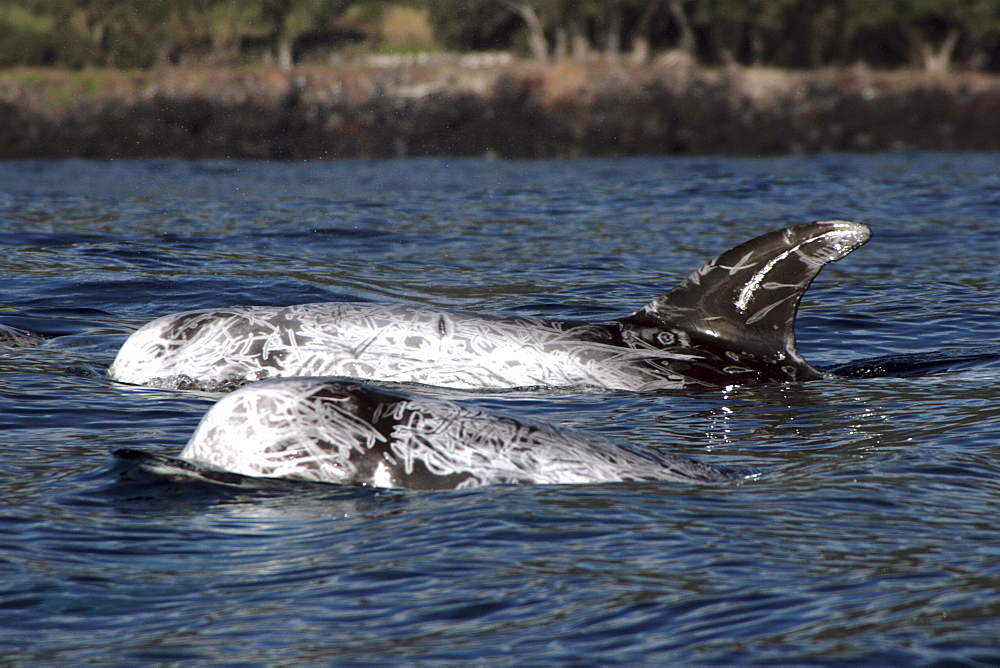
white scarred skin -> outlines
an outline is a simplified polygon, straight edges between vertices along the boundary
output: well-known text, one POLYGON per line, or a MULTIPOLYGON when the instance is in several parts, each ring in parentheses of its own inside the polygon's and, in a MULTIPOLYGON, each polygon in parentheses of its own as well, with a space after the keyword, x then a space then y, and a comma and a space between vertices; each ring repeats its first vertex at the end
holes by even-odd
POLYGON ((553 323, 531 318, 499 319, 481 315, 410 306, 357 303, 323 303, 277 308, 251 307, 201 311, 163 317, 145 325, 126 341, 109 371, 110 377, 125 383, 169 386, 174 378, 186 376, 207 385, 288 376, 340 376, 463 388, 496 388, 589 385, 614 388, 678 387, 682 379, 661 378, 628 364, 629 360, 662 354, 579 340, 577 328, 561 329, 553 323))
POLYGON ((331 303, 278 307, 239 307, 196 311, 166 316, 141 327, 123 345, 109 371, 110 378, 125 383, 173 388, 228 389, 260 379, 300 376, 335 376, 472 389, 547 386, 587 386, 634 391, 678 388, 688 384, 717 385, 818 379, 824 377, 795 352, 794 321, 801 296, 825 263, 839 259, 867 241, 871 232, 864 225, 843 221, 823 221, 778 230, 741 244, 702 266, 671 291, 623 319, 605 323, 575 323, 444 310, 418 306, 360 303, 331 303))
POLYGON ((449 489, 508 483, 561 484, 636 480, 686 482, 721 482, 746 476, 650 448, 617 443, 594 435, 494 413, 449 401, 379 388, 343 379, 305 379, 257 381, 223 397, 208 411, 179 458, 212 469, 252 476, 371 486, 422 489, 449 489))

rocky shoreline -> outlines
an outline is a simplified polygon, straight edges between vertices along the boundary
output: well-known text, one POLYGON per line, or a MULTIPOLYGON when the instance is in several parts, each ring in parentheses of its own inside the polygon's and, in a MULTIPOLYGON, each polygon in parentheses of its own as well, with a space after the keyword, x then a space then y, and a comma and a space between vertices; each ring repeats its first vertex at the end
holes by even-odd
POLYGON ((879 72, 857 69, 793 72, 753 68, 706 69, 668 60, 649 65, 509 62, 475 65, 413 61, 384 65, 303 66, 289 71, 272 68, 173 68, 150 72, 14 70, 0 73, 0 159, 177 157, 184 158, 315 159, 357 157, 439 156, 559 157, 682 154, 776 155, 793 153, 913 150, 1000 151, 1000 77, 966 73, 943 77, 914 72, 879 72))

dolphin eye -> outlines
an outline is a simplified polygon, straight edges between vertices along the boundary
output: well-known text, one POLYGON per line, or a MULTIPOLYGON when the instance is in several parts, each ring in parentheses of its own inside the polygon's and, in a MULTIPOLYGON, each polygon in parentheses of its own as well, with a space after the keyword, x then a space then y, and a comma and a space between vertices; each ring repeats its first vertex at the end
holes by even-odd
POLYGON ((672 332, 662 331, 656 334, 656 341, 662 345, 670 345, 676 343, 676 338, 672 332))

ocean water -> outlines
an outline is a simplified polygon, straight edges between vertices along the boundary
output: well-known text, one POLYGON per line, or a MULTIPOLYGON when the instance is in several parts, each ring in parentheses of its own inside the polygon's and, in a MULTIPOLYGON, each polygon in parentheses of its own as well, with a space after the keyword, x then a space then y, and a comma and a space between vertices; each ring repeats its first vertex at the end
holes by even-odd
POLYGON ((997 155, 901 154, 773 158, 651 158, 559 161, 421 160, 319 162, 39 161, 0 163, 0 323, 43 334, 42 346, 0 349, 0 655, 4 664, 354 662, 648 664, 816 663, 921 664, 950 660, 993 665, 1000 659, 1000 159, 997 155), (156 316, 198 307, 346 300, 383 300, 556 318, 605 319, 628 314, 728 247, 774 228, 834 217, 870 224, 873 241, 822 272, 804 298, 797 329, 800 351, 814 364, 832 366, 895 355, 880 373, 813 383, 647 393, 571 390, 482 393, 416 388, 427 393, 647 444, 709 462, 755 469, 756 479, 721 486, 648 483, 497 487, 458 492, 378 491, 279 481, 242 489, 157 479, 110 455, 118 447, 177 455, 212 400, 212 396, 120 386, 103 374, 129 332, 156 316))

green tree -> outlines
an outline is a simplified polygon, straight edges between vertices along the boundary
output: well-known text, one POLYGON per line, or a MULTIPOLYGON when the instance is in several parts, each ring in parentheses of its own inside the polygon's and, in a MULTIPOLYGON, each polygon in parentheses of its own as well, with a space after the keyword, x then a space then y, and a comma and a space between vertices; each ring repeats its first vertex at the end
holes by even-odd
POLYGON ((846 0, 847 6, 848 30, 854 34, 862 33, 885 41, 894 34, 902 35, 906 48, 905 58, 910 65, 934 72, 950 71, 958 47, 963 40, 971 52, 981 50, 984 44, 995 41, 1000 25, 1000 3, 995 0, 894 0, 890 2, 867 2, 863 0, 846 0))
POLYGON ((771 48, 783 34, 790 10, 798 0, 699 0, 693 13, 695 23, 705 36, 713 59, 726 63, 742 61, 760 65, 768 59, 771 48))
POLYGON ((528 33, 528 42, 533 58, 540 61, 547 60, 549 53, 549 45, 545 32, 545 25, 538 14, 539 5, 543 16, 547 14, 546 10, 552 11, 553 2, 530 2, 526 0, 497 0, 500 4, 523 21, 528 33))
POLYGON ((347 0, 261 0, 262 18, 271 30, 276 50, 276 59, 280 66, 287 69, 294 65, 294 46, 299 37, 307 32, 327 27, 332 21, 343 13, 352 3, 347 0))
POLYGON ((547 60, 551 52, 550 37, 560 10, 561 0, 424 0, 421 4, 428 9, 431 22, 438 37, 447 47, 458 50, 466 50, 480 48, 511 48, 520 33, 525 35, 528 48, 533 58, 540 61, 547 60))
POLYGON ((43 63, 52 56, 52 18, 43 11, 39 11, 38 2, 27 1, 11 2, 0 5, 0 66, 24 64, 36 65, 43 63))
POLYGON ((232 62, 238 58, 244 41, 261 21, 261 3, 255 0, 189 0, 185 2, 174 2, 169 19, 171 31, 176 35, 175 48, 184 53, 208 53, 214 62, 232 62))

